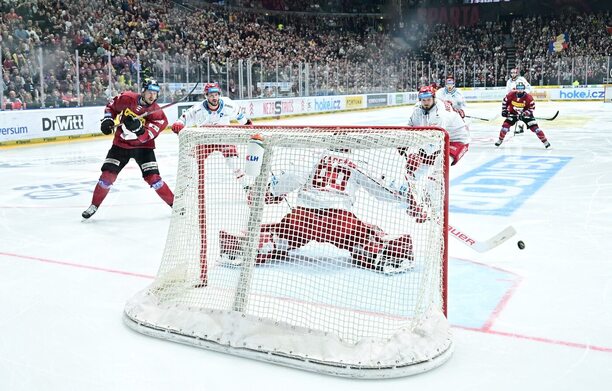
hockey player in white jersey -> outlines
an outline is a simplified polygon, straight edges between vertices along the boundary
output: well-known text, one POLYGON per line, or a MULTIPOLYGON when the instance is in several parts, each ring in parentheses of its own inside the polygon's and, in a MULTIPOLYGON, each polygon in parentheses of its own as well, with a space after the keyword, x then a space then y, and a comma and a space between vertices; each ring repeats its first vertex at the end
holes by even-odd
MULTIPOLYGON (((179 119, 172 126, 172 131, 178 134, 186 126, 192 126, 197 127, 213 125, 230 125, 231 120, 234 119, 241 125, 252 125, 252 121, 243 114, 238 106, 229 98, 225 97, 221 97, 221 90, 218 83, 207 83, 204 87, 205 100, 195 104, 183 113, 179 119)), ((242 182, 244 178, 244 172, 238 166, 238 154, 235 146, 231 145, 217 145, 216 151, 221 152, 226 159, 226 164, 232 171, 238 180, 242 182)))
MULTIPOLYGON (((524 77, 520 75, 518 68, 513 68, 510 72, 510 77, 507 81, 506 88, 506 95, 512 91, 516 90, 516 86, 519 82, 525 85, 525 92, 531 93, 532 87, 524 77)), ((519 120, 516 125, 517 129, 515 130, 515 134, 524 133, 525 123, 519 120)))
POLYGON ((506 88, 506 93, 508 93, 516 89, 516 85, 518 82, 522 82, 525 86, 525 92, 530 93, 531 93, 532 86, 531 86, 523 76, 520 76, 519 71, 517 68, 513 68, 510 72, 510 77, 507 81, 506 88))
MULTIPOLYGON (((408 122, 408 126, 435 126, 443 128, 449 133, 450 139, 450 164, 455 165, 469 149, 470 136, 468 128, 462 117, 453 107, 449 102, 437 99, 435 90, 429 86, 423 86, 418 93, 418 101, 408 122)), ((416 172, 422 164, 431 165, 440 152, 439 150, 429 151, 421 148, 418 154, 414 153, 406 155, 404 150, 399 151, 407 158, 407 176, 414 178, 416 172)))
POLYGON ((436 98, 446 101, 451 103, 453 107, 460 115, 463 119, 465 116, 464 112, 466 105, 466 101, 462 94, 455 86, 455 82, 454 77, 450 76, 446 78, 444 88, 440 89, 436 91, 436 98))
MULTIPOLYGON (((264 200, 266 204, 276 204, 284 201, 288 194, 297 191, 296 201, 291 204, 291 211, 277 223, 262 225, 258 252, 256 259, 257 264, 286 258, 289 251, 300 248, 310 242, 327 243, 350 253, 352 265, 389 274, 403 272, 413 267, 412 237, 406 233, 394 238, 389 237, 378 227, 363 221, 351 211, 356 201, 356 194, 361 188, 381 202, 395 203, 400 214, 402 210, 419 223, 426 222, 427 213, 417 205, 404 178, 377 180, 363 170, 352 160, 349 151, 334 150, 321 153, 300 161, 288 171, 281 172, 270 181, 264 200)), ((220 246, 222 258, 226 263, 240 264, 245 237, 220 231, 220 246)))
POLYGON ((229 125, 233 118, 241 125, 251 125, 252 121, 245 116, 240 110, 238 106, 228 97, 220 97, 221 90, 217 83, 207 83, 204 87, 204 91, 206 98, 204 101, 197 103, 183 113, 179 119, 172 125, 172 131, 178 134, 185 126, 225 125, 229 125))

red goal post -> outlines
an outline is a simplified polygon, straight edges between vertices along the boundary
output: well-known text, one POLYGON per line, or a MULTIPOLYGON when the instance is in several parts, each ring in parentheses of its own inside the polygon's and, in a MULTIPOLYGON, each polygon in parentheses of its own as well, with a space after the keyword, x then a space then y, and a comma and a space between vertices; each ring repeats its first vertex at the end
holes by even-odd
POLYGON ((127 302, 124 319, 131 328, 149 335, 219 351, 333 375, 370 378, 406 376, 438 367, 451 356, 453 346, 446 314, 447 294, 448 159, 449 134, 438 128, 343 126, 261 126, 188 128, 181 132, 175 204, 161 265, 154 283, 127 302), (241 176, 247 166, 248 146, 254 133, 262 135, 261 169, 258 176, 241 176), (415 177, 406 177, 406 155, 442 151, 415 177))

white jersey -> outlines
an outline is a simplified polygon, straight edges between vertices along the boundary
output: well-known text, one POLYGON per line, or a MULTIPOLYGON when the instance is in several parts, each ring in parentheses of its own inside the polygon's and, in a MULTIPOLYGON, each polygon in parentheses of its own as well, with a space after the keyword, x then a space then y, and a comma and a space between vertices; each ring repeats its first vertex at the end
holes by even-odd
POLYGON ((453 88, 452 91, 448 91, 446 87, 436 91, 436 98, 444 100, 450 102, 453 106, 453 108, 458 109, 464 110, 466 105, 466 101, 461 92, 457 88, 453 88))
POLYGON ((515 79, 511 79, 513 78, 508 79, 506 86, 507 91, 506 92, 508 93, 516 88, 516 83, 521 82, 525 85, 525 89, 527 93, 531 92, 532 87, 523 76, 519 76, 515 79))
POLYGON ((436 99, 435 103, 431 109, 427 110, 423 109, 419 101, 416 105, 408 123, 409 126, 437 126, 446 130, 449 134, 451 142, 460 142, 466 144, 470 143, 470 136, 469 131, 464 121, 458 113, 454 111, 450 103, 436 99))
POLYGON ((301 161, 289 171, 282 171, 279 176, 274 176, 270 184, 270 190, 273 196, 283 196, 298 189, 296 206, 317 209, 340 209, 350 211, 355 200, 357 191, 361 188, 380 201, 396 203, 400 208, 406 209, 408 205, 404 200, 408 188, 406 183, 400 183, 400 179, 394 180, 387 186, 376 181, 362 170, 344 154, 330 151, 321 155, 316 156, 310 161, 301 161))
POLYGON ((237 120, 240 125, 246 124, 247 119, 236 104, 229 98, 224 97, 219 99, 219 105, 217 109, 213 110, 210 108, 207 100, 195 104, 190 108, 188 110, 184 111, 179 120, 181 122, 186 126, 222 125, 229 125, 231 120, 233 119, 237 120))

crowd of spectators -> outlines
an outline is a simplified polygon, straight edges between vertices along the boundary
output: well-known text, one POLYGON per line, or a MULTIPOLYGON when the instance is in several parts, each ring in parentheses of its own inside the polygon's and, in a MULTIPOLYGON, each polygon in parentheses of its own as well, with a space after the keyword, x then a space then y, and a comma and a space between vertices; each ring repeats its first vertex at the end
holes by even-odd
MULTIPOLYGON (((149 75, 168 82, 192 82, 210 78, 220 81, 232 98, 238 95, 238 64, 243 61, 244 70, 253 73, 253 97, 270 97, 279 93, 298 94, 298 73, 309 81, 310 93, 361 93, 375 90, 390 91, 415 89, 421 83, 439 82, 452 72, 459 85, 481 86, 504 85, 511 66, 518 65, 533 84, 567 82, 579 75, 595 80, 606 70, 602 58, 612 51, 611 39, 605 28, 611 14, 570 15, 556 18, 532 17, 515 18, 512 22, 486 22, 475 26, 425 25, 406 23, 401 27, 363 12, 381 12, 366 1, 320 2, 309 0, 242 0, 240 9, 205 3, 197 8, 182 6, 170 1, 136 0, 4 0, 0 5, 0 49, 2 56, 2 109, 12 109, 104 104, 108 98, 123 90, 138 90, 138 80, 149 75), (549 41, 562 32, 570 36, 570 45, 560 53, 549 51, 549 41), (334 15, 327 13, 348 9, 356 15, 334 15), (516 60, 508 55, 507 47, 516 48, 516 60), (292 12, 267 14, 266 9, 292 12)), ((172 99, 173 90, 164 85, 163 99, 172 99)))

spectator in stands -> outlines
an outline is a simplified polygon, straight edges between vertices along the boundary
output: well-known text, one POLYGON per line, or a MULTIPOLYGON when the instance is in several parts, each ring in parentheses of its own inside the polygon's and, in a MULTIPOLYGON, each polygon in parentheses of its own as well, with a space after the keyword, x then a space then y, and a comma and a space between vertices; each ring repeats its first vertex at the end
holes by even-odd
POLYGON ((24 106, 26 106, 20 98, 19 98, 14 90, 10 90, 8 94, 8 98, 4 98, 2 104, 2 109, 5 110, 21 110, 27 108, 24 106))

